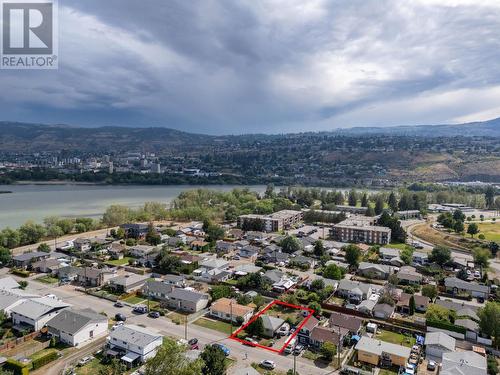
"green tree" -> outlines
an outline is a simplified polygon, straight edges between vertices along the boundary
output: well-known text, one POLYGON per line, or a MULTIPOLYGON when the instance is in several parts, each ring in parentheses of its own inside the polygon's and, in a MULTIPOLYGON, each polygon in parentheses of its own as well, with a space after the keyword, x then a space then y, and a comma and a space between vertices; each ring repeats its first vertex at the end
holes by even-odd
POLYGON ((380 215, 383 212, 385 204, 384 199, 382 195, 378 195, 375 201, 375 208, 374 210, 376 215, 380 215))
POLYGON ((435 321, 450 322, 451 311, 448 309, 439 305, 433 304, 432 304, 428 306, 426 313, 426 317, 428 320, 435 321))
POLYGON ((11 229, 12 228, 6 227, 8 228, 3 229, 0 234, 0 239, 1 241, 0 246, 4 246, 10 249, 20 246, 21 240, 19 231, 11 229))
POLYGON ((0 265, 2 265, 4 266, 10 263, 12 257, 11 252, 9 249, 2 246, 0 246, 0 265))
POLYGON ((314 244, 314 253, 318 258, 324 255, 325 253, 325 248, 322 241, 321 240, 317 240, 314 244))
POLYGON ((219 347, 215 347, 211 345, 206 345, 203 351, 200 356, 203 362, 202 369, 202 375, 225 375, 226 371, 226 366, 225 355, 223 351, 219 347))
POLYGON ((435 285, 427 284, 422 287, 422 295, 427 297, 431 299, 432 302, 437 296, 438 294, 437 288, 435 285))
POLYGON ((309 303, 308 306, 310 309, 314 310, 314 314, 317 315, 321 314, 322 309, 320 304, 318 302, 314 301, 313 301, 309 303))
POLYGON ((468 225, 467 232, 467 233, 471 235, 471 237, 474 237, 475 234, 479 233, 479 228, 477 224, 475 223, 471 223, 468 225))
POLYGON ((355 245, 350 244, 352 245, 349 245, 344 248, 345 254, 345 258, 347 262, 350 266, 357 266, 361 257, 361 250, 355 245))
POLYGON ((447 263, 451 260, 451 251, 449 248, 442 246, 437 246, 435 247, 434 247, 431 253, 430 259, 431 261, 436 263, 441 266, 445 265, 447 263))
POLYGON ((326 266, 323 271, 322 276, 329 279, 337 280, 341 280, 345 274, 345 270, 335 264, 331 264, 327 266, 326 266))
POLYGON ((282 251, 286 253, 293 253, 300 250, 301 248, 301 244, 296 237, 291 236, 287 236, 281 241, 280 246, 282 247, 282 251))
POLYGON ((331 362, 336 354, 337 350, 336 345, 330 342, 326 341, 321 345, 320 350, 320 352, 322 356, 326 361, 331 362))
POLYGON ((405 246, 405 247, 400 253, 400 257, 403 262, 407 265, 410 265, 412 262, 414 249, 413 248, 409 246, 405 246))
POLYGON ((231 289, 229 286, 225 285, 214 285, 210 291, 210 295, 211 295, 213 301, 217 300, 221 298, 226 298, 231 296, 232 294, 231 289))
POLYGON ((51 252, 51 249, 49 245, 45 243, 41 243, 37 248, 37 250, 43 252, 47 252, 47 253, 51 252))
POLYGON ((28 287, 28 282, 26 280, 22 280, 18 282, 21 290, 22 288, 23 290, 26 289, 27 285, 28 287))
POLYGON ((485 306, 478 311, 479 323, 480 329, 483 333, 493 337, 494 338, 495 346, 497 349, 500 345, 500 303, 496 302, 487 302, 485 306))
POLYGON ((363 193, 361 200, 361 206, 364 207, 368 207, 368 197, 366 193, 367 192, 363 193))
POLYGON ((348 198, 348 205, 351 206, 356 206, 358 201, 358 199, 356 191, 353 189, 349 191, 348 198))
POLYGON ((394 212, 397 212, 398 210, 398 202, 395 193, 391 191, 388 198, 388 205, 390 209, 394 212))
POLYGON ((209 225, 206 232, 207 236, 207 240, 210 242, 215 242, 224 238, 225 232, 223 228, 219 225, 215 224, 210 224, 212 225, 209 225))
POLYGON ((485 191, 485 197, 486 207, 490 209, 493 209, 495 205, 495 189, 492 185, 488 185, 485 191))
POLYGON ((259 316, 256 320, 251 323, 245 330, 248 335, 261 337, 263 335, 264 331, 264 327, 263 322, 261 317, 259 316))
POLYGON ((414 315, 416 307, 415 299, 413 295, 411 295, 409 302, 409 311, 410 315, 414 315))
POLYGON ((101 367, 99 371, 99 375, 121 375, 125 373, 127 369, 124 363, 118 359, 114 358, 105 367, 101 367))
POLYGON ((159 233, 156 230, 152 222, 148 224, 148 230, 145 237, 146 241, 151 245, 155 246, 160 244, 161 242, 161 237, 159 233))
POLYGON ((484 248, 475 248, 473 252, 474 263, 479 266, 483 268, 487 268, 489 265, 489 260, 491 256, 491 254, 489 250, 484 248))
POLYGON ((465 227, 464 226, 464 222, 462 221, 455 221, 453 225, 453 230, 457 233, 461 233, 463 232, 465 227))
POLYGON ((318 291, 324 289, 325 285, 324 280, 320 279, 316 279, 311 282, 311 290, 318 291))
POLYGON ((465 221, 466 217, 464 213, 460 210, 458 209, 453 212, 453 220, 458 221, 465 221))
POLYGON ((131 217, 131 212, 129 208, 125 206, 117 205, 112 205, 108 207, 103 215, 102 221, 106 226, 111 227, 126 223, 126 222, 130 221, 131 217))
POLYGON ((20 240, 21 244, 33 244, 39 242, 46 234, 46 230, 42 225, 34 223, 33 221, 28 221, 19 228, 20 240))
POLYGON ((155 356, 147 361, 145 367, 145 375, 198 375, 202 373, 203 360, 192 361, 185 355, 186 347, 179 345, 171 338, 165 337, 163 345, 160 348, 155 356))
POLYGON ((371 217, 375 216, 376 214, 374 209, 372 205, 369 205, 367 208, 366 212, 366 216, 371 217))
POLYGON ((271 199, 275 197, 274 189, 274 185, 272 184, 268 184, 266 187, 265 194, 264 192, 264 197, 268 199, 271 199))
POLYGON ((160 255, 160 257, 158 265, 162 272, 166 274, 178 272, 181 266, 181 261, 179 257, 170 254, 166 251, 162 251, 160 255))

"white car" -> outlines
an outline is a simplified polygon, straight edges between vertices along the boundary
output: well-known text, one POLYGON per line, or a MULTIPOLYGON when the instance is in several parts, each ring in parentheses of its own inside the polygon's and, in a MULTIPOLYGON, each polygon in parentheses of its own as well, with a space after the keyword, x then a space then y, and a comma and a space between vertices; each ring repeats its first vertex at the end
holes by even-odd
POLYGON ((270 360, 264 360, 260 362, 260 366, 267 369, 271 369, 271 370, 275 368, 276 366, 274 361, 270 360))
POLYGON ((92 361, 94 357, 92 356, 87 356, 83 358, 78 362, 78 366, 80 366, 80 367, 85 365, 91 361, 92 361))

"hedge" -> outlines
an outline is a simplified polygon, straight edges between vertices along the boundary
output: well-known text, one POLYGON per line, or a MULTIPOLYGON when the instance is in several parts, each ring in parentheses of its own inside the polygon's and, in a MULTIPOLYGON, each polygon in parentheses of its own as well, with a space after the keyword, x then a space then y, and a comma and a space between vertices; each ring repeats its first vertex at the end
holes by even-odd
POLYGON ((32 366, 33 370, 35 370, 57 359, 58 357, 58 352, 55 350, 46 353, 42 356, 39 357, 32 360, 32 366))
POLYGON ((10 358, 8 358, 4 366, 5 369, 11 371, 16 375, 29 375, 29 363, 22 363, 14 359, 10 358))
POLYGON ((454 325, 448 322, 430 320, 426 320, 426 325, 432 327, 444 329, 450 331, 455 332, 466 335, 466 329, 463 327, 454 325))
POLYGON ((30 276, 30 272, 25 270, 17 269, 12 269, 12 273, 18 276, 24 277, 28 277, 30 276))

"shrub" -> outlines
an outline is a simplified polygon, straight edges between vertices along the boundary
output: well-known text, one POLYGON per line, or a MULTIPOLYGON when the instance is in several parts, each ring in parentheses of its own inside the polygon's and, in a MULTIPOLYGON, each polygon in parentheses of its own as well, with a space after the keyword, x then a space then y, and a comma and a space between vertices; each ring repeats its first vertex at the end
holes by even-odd
POLYGON ((35 370, 42 367, 47 364, 57 359, 58 355, 57 351, 53 350, 54 351, 49 351, 47 352, 43 355, 37 358, 35 358, 32 362, 32 368, 35 370))
POLYGON ((5 370, 12 371, 14 375, 28 375, 29 373, 29 364, 27 363, 22 363, 14 359, 10 358, 8 358, 4 366, 5 370))

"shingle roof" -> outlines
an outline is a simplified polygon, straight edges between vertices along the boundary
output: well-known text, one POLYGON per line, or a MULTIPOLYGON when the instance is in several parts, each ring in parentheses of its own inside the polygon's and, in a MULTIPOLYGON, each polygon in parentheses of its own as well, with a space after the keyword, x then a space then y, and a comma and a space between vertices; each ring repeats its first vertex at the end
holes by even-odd
POLYGON ((261 316, 263 324, 263 325, 265 329, 274 331, 278 329, 282 324, 283 326, 284 321, 283 319, 272 316, 267 315, 263 315, 261 316))
POLYGON ((442 363, 441 375, 487 375, 487 365, 486 358, 472 351, 464 351, 462 352, 449 352, 443 354, 442 363))
POLYGON ((455 277, 447 277, 449 278, 445 278, 445 286, 448 287, 454 288, 454 287, 467 290, 480 292, 484 293, 488 293, 489 291, 489 287, 485 285, 481 285, 476 283, 469 282, 459 279, 455 277))
POLYGON ((479 325, 475 321, 468 319, 456 319, 454 323, 455 325, 463 327, 471 331, 475 332, 479 331, 479 325))
POLYGON ((170 294, 169 293, 169 297, 172 297, 177 299, 186 301, 197 302, 202 299, 208 299, 208 295, 207 294, 180 288, 174 288, 170 294))
POLYGON ((455 350, 456 342, 456 340, 452 337, 442 332, 430 332, 426 334, 425 339, 425 345, 429 346, 430 345, 439 345, 451 351, 455 350))
POLYGON ((336 312, 332 312, 329 319, 329 323, 330 327, 338 326, 347 329, 351 332, 358 332, 362 325, 363 319, 349 315, 336 312))
POLYGON ((251 307, 238 304, 235 300, 232 300, 228 298, 220 298, 211 305, 211 310, 224 313, 224 314, 228 314, 232 313, 233 316, 244 316, 249 313, 254 311, 252 307, 251 307))
POLYGON ((70 305, 61 301, 48 297, 41 297, 24 301, 20 304, 12 309, 12 312, 36 320, 40 317, 51 311, 58 310, 70 306, 70 305))
POLYGON ((74 334, 86 326, 91 323, 107 323, 107 317, 97 313, 91 309, 77 310, 68 309, 61 312, 49 321, 46 325, 50 328, 67 333, 74 334))
POLYGON ((43 252, 27 252, 29 253, 24 253, 13 257, 12 259, 16 261, 28 261, 34 258, 43 257, 48 257, 50 256, 49 253, 43 252))
POLYGON ((141 347, 144 347, 162 337, 160 334, 138 326, 129 324, 127 325, 123 325, 116 328, 110 333, 110 338, 113 339, 114 338, 120 341, 124 341, 141 347))
POLYGON ((406 358, 410 357, 411 350, 410 348, 403 346, 367 337, 368 336, 363 336, 360 340, 356 345, 355 349, 374 354, 380 357, 383 352, 406 358))
POLYGON ((324 327, 320 327, 316 326, 311 332, 310 336, 312 340, 320 342, 327 342, 338 343, 339 339, 339 337, 338 333, 330 329, 324 327))

